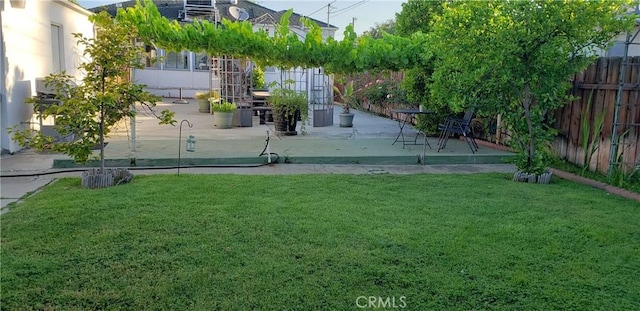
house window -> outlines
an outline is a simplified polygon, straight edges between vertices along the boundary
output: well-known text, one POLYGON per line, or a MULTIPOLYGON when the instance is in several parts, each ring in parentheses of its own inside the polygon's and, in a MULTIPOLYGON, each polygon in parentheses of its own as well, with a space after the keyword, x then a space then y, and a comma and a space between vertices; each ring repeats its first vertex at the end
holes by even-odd
POLYGON ((62 26, 53 24, 51 24, 51 32, 52 64, 52 73, 60 73, 65 69, 64 65, 63 34, 62 30, 62 26))
POLYGON ((205 53, 195 53, 194 62, 194 70, 199 71, 204 71, 209 70, 210 61, 210 57, 205 53))
POLYGON ((164 59, 164 69, 189 70, 189 51, 183 51, 178 53, 172 52, 167 52, 164 59))

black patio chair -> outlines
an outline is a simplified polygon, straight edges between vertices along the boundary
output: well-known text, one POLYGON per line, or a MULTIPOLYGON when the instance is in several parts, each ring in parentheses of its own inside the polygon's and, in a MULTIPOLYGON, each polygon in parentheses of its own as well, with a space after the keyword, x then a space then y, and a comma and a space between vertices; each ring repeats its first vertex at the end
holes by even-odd
POLYGON ((471 122, 475 113, 475 109, 470 109, 465 112, 464 118, 450 117, 446 118, 444 123, 439 125, 438 128, 441 131, 438 142, 438 152, 446 147, 447 142, 450 136, 456 134, 462 136, 467 143, 473 154, 478 150, 478 146, 473 136, 471 128, 471 122))

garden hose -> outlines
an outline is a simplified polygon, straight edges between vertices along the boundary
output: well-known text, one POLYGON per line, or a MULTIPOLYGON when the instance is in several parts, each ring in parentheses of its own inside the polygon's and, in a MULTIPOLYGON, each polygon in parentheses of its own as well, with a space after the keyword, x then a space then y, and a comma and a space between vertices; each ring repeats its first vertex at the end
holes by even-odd
MULTIPOLYGON (((267 131, 267 137, 265 146, 263 150, 259 155, 259 157, 266 155, 268 159, 267 163, 260 164, 238 165, 231 164, 219 165, 200 165, 176 166, 132 167, 127 167, 128 170, 164 170, 188 168, 255 168, 274 164, 279 162, 279 154, 270 152, 269 147, 269 143, 270 139, 269 135, 269 131, 267 131), (276 156, 275 160, 271 159, 272 154, 276 156)), ((33 173, 23 174, 4 174, 0 175, 0 178, 32 177, 57 174, 79 172, 87 171, 87 168, 71 168, 69 169, 62 169, 51 171, 33 173)))

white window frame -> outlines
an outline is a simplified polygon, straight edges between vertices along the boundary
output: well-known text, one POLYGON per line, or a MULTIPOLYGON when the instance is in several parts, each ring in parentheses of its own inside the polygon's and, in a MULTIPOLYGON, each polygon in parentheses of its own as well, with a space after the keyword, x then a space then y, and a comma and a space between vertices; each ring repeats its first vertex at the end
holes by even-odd
POLYGON ((194 51, 193 63, 193 67, 194 71, 208 71, 210 67, 211 63, 211 56, 206 53, 207 52, 201 53, 195 53, 194 51), (206 57, 206 60, 202 61, 203 57, 206 57))
POLYGON ((52 73, 59 73, 65 70, 65 63, 64 40, 64 36, 63 27, 61 24, 51 23, 51 43, 52 73))
POLYGON ((164 51, 163 68, 165 70, 188 71, 190 70, 190 66, 191 52, 187 51, 175 52, 168 52, 164 51), (179 55, 180 58, 184 58, 183 62, 178 63, 178 59, 176 56, 176 62, 174 67, 167 66, 168 61, 171 61, 172 55, 179 55), (180 64, 184 65, 180 68, 178 68, 179 63, 180 64))

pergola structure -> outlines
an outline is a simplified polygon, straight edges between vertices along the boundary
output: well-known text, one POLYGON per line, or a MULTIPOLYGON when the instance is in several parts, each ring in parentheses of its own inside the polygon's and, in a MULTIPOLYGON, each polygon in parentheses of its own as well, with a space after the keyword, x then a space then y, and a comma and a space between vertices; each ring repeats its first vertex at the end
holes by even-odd
MULTIPOLYGON (((279 81, 277 81, 280 87, 291 89, 299 93, 307 94, 312 112, 313 126, 318 127, 333 125, 333 79, 325 74, 323 68, 280 68, 279 81)), ((218 92, 223 99, 236 104, 239 108, 250 107, 252 98, 253 88, 252 77, 256 64, 248 59, 239 59, 226 56, 214 55, 210 57, 209 72, 209 90, 218 92)), ((218 25, 220 21, 220 14, 216 5, 216 0, 184 0, 183 20, 190 20, 194 18, 206 19, 218 25)), ((264 24, 269 28, 275 29, 275 19, 271 16, 259 16, 254 22, 264 24)), ((234 16, 239 20, 244 20, 244 12, 240 8, 234 16)), ((236 4, 237 0, 223 0, 224 3, 236 4)), ((218 0, 218 4, 223 2, 218 0)))

